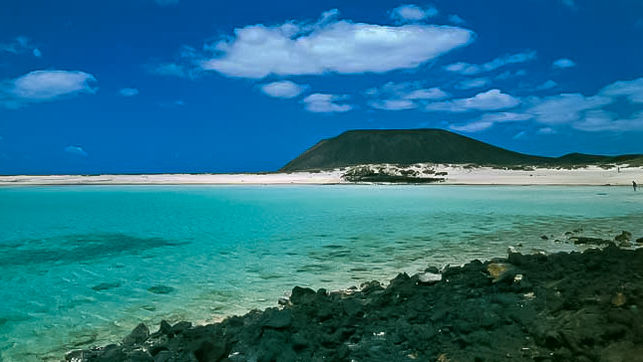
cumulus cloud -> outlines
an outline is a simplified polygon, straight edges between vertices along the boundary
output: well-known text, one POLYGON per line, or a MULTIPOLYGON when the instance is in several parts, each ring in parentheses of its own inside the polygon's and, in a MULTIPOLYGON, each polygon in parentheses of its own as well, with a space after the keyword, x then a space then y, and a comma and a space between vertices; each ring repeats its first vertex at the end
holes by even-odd
POLYGON ((303 101, 306 110, 316 113, 341 113, 349 111, 353 108, 351 105, 343 103, 343 104, 337 103, 345 100, 349 97, 345 96, 319 93, 315 93, 306 97, 303 101))
POLYGON ((64 150, 66 153, 78 156, 87 157, 88 155, 88 153, 82 148, 83 147, 70 145, 70 146, 65 147, 64 150))
POLYGON ((427 18, 435 16, 438 14, 438 10, 434 7, 430 6, 423 8, 416 5, 410 4, 406 4, 408 5, 403 5, 396 8, 391 11, 391 18, 399 22, 415 22, 423 20, 427 18))
POLYGON ((456 89, 461 89, 465 90, 469 89, 480 88, 484 87, 490 84, 491 82, 489 78, 483 77, 478 78, 466 79, 457 83, 455 86, 456 89))
POLYGON ((573 60, 566 58, 562 58, 553 62, 552 65, 554 68, 561 69, 570 68, 575 66, 576 64, 573 60))
POLYGON ((298 84, 291 81, 278 81, 262 85, 261 88, 262 92, 272 97, 281 98, 293 98, 298 96, 304 91, 306 87, 298 84))
POLYGON ((0 53, 4 52, 12 54, 21 54, 25 53, 30 52, 36 57, 41 57, 42 55, 41 51, 34 45, 28 37, 23 36, 19 36, 6 43, 0 43, 0 53))
POLYGON ((119 93, 120 95, 126 97, 130 97, 138 95, 140 93, 138 89, 134 88, 124 88, 119 91, 119 93))
POLYGON ((475 33, 459 27, 416 24, 392 26, 358 23, 336 19, 337 11, 325 13, 319 21, 311 25, 289 21, 280 25, 270 26, 259 24, 235 29, 234 36, 220 40, 208 46, 207 50, 215 55, 200 62, 202 69, 218 72, 227 76, 260 79, 272 74, 281 76, 294 75, 313 75, 331 72, 343 74, 352 74, 368 72, 381 73, 399 69, 411 69, 452 50, 469 44, 473 39, 475 33))
POLYGON ((448 101, 429 103, 424 110, 431 111, 452 112, 456 113, 472 111, 488 111, 512 108, 520 104, 520 100, 508 94, 503 93, 498 89, 494 89, 481 93, 479 93, 473 97, 469 98, 456 99, 448 101))
POLYGON ((48 70, 37 70, 17 78, 0 82, 0 104, 10 108, 16 108, 24 104, 49 101, 63 97, 75 95, 81 93, 88 93, 92 94, 96 92, 96 88, 91 85, 97 81, 93 75, 80 71, 48 70))
POLYGON ((448 71, 464 75, 475 75, 486 72, 489 72, 510 64, 524 63, 525 62, 530 61, 536 58, 536 51, 527 51, 525 52, 505 55, 494 59, 488 62, 481 64, 473 64, 464 62, 460 62, 447 65, 443 68, 448 71))

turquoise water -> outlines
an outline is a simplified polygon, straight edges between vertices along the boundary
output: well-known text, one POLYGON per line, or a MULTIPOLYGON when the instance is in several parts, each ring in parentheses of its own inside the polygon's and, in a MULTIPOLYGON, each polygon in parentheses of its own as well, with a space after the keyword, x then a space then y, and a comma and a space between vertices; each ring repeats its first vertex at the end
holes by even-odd
POLYGON ((388 280, 400 271, 415 273, 430 265, 440 266, 505 255, 509 244, 529 253, 534 250, 573 250, 573 245, 540 239, 543 234, 558 236, 571 229, 584 228, 583 235, 612 236, 624 229, 643 237, 643 194, 621 187, 359 186, 84 186, 0 188, 0 361, 59 360, 67 350, 118 341, 139 322, 158 323, 161 319, 209 322, 230 314, 276 305, 276 300, 295 285, 340 289, 372 279, 388 280))

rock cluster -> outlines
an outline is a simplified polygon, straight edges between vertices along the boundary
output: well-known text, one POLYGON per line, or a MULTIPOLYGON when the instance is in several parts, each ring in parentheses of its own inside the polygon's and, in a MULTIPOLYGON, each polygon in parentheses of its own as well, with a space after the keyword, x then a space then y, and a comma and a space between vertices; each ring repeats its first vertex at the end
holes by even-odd
POLYGON ((184 321, 173 325, 162 322, 158 331, 151 333, 145 325, 139 325, 121 343, 87 350, 69 352, 66 361, 320 361, 498 361, 503 360, 570 361, 637 361, 643 356, 643 249, 627 250, 610 245, 603 249, 547 255, 524 255, 511 252, 508 257, 487 262, 474 261, 460 267, 450 267, 440 271, 433 267, 417 275, 400 274, 386 287, 375 281, 345 292, 331 292, 295 287, 289 299, 280 300, 281 306, 229 318, 220 323, 196 327, 184 321))

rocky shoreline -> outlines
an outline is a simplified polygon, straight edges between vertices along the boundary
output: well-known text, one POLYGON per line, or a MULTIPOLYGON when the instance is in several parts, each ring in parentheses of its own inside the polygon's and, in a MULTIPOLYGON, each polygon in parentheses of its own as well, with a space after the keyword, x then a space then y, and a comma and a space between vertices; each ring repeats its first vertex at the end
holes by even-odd
MULTIPOLYGON (((281 299, 278 307, 227 318, 223 322, 202 326, 193 326, 188 321, 172 325, 164 321, 154 333, 141 323, 119 344, 69 352, 65 361, 322 361, 497 361, 501 360, 572 361, 643 361, 643 249, 620 248, 608 240, 579 238, 580 243, 609 244, 604 248, 568 253, 524 255, 510 251, 508 257, 482 262, 475 260, 461 267, 431 268, 417 275, 398 274, 386 287, 375 281, 339 293, 295 287, 290 297, 281 299)), ((632 235, 623 233, 618 239, 630 239, 632 235)), ((640 237, 633 244, 643 245, 640 237)))

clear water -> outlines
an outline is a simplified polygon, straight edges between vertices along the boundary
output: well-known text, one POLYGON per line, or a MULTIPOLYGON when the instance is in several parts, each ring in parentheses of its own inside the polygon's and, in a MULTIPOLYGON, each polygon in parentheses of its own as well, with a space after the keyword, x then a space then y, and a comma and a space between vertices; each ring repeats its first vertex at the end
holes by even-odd
POLYGON ((401 271, 415 273, 430 265, 459 264, 476 258, 483 259, 505 255, 509 244, 524 250, 572 250, 573 245, 540 239, 543 234, 559 237, 566 231, 583 227, 584 235, 611 236, 624 229, 643 237, 643 193, 620 187, 352 186, 81 186, 0 188, 0 361, 59 360, 67 350, 118 341, 139 322, 157 324, 161 319, 206 322, 251 309, 276 305, 276 300, 295 285, 340 289, 372 279, 388 280, 401 271))

